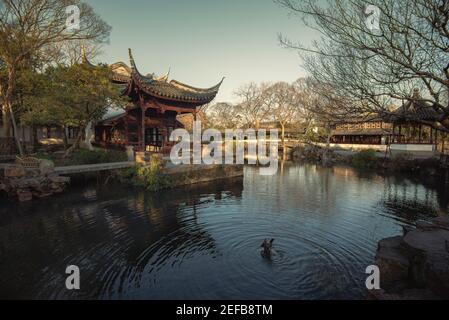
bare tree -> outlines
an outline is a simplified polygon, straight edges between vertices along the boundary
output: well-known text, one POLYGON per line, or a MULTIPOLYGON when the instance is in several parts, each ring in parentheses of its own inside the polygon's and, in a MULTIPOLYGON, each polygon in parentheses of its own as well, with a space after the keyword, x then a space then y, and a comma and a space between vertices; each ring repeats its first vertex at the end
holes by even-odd
POLYGON ((293 90, 295 90, 296 103, 297 107, 297 111, 294 115, 294 121, 300 123, 304 126, 306 134, 310 132, 315 128, 312 127, 316 126, 316 116, 314 110, 316 95, 316 93, 310 89, 307 83, 311 81, 306 78, 300 78, 292 83, 293 90))
POLYGON ((82 63, 84 58, 88 58, 88 61, 93 61, 97 57, 103 54, 103 43, 99 43, 94 41, 83 40, 71 40, 56 44, 57 48, 54 50, 58 56, 53 57, 52 61, 58 64, 64 64, 73 65, 78 63, 82 63))
POLYGON ((281 137, 282 145, 285 151, 285 127, 289 122, 290 124, 295 117, 295 115, 299 110, 299 105, 300 101, 298 95, 299 97, 300 92, 295 90, 293 86, 288 83, 284 82, 279 82, 266 89, 268 93, 264 94, 265 98, 271 96, 269 99, 273 101, 272 112, 273 119, 278 123, 281 128, 281 137))
POLYGON ((280 35, 281 43, 287 47, 300 50, 305 62, 304 67, 321 86, 331 88, 334 93, 351 100, 349 106, 360 113, 373 112, 384 115, 391 113, 389 106, 406 99, 415 100, 429 104, 439 115, 438 121, 424 123, 443 130, 449 130, 449 106, 447 96, 449 88, 449 0, 412 0, 406 1, 384 0, 373 0, 369 2, 380 10, 379 29, 369 28, 366 22, 373 17, 366 17, 367 2, 363 0, 330 0, 325 4, 311 0, 274 0, 290 11, 304 18, 306 25, 318 31, 322 36, 322 40, 316 42, 311 46, 293 42, 280 35), (420 88, 421 96, 410 96, 414 88, 420 88))
POLYGON ((271 86, 267 83, 257 84, 252 82, 241 87, 234 93, 240 99, 240 103, 236 107, 238 114, 240 114, 243 120, 245 125, 250 126, 258 130, 262 121, 267 119, 272 109, 274 101, 274 96, 270 94, 267 89, 271 86))
MULTIPOLYGON (((9 122, 12 122, 15 133, 17 129, 13 111, 13 94, 15 87, 16 75, 19 65, 28 59, 36 57, 45 61, 56 55, 58 44, 74 40, 88 40, 101 42, 107 39, 111 29, 93 10, 91 6, 78 0, 1 0, 0 13, 0 58, 7 68, 8 81, 3 89, 3 101, 2 108, 4 116, 4 128, 6 136, 11 136, 9 122), (79 28, 69 29, 67 23, 69 16, 66 12, 67 7, 77 5, 80 11, 79 28)), ((20 142, 16 135, 16 140, 20 153, 24 154, 20 142)))
POLYGON ((242 124, 242 116, 238 112, 237 107, 229 103, 222 102, 213 105, 208 108, 206 112, 208 121, 214 128, 222 129, 233 128, 239 128, 242 124))
POLYGON ((333 91, 333 87, 324 85, 310 78, 306 79, 301 79, 295 82, 296 90, 299 92, 298 97, 302 112, 313 118, 313 123, 320 127, 324 128, 326 137, 326 145, 322 157, 323 164, 327 164, 328 160, 328 155, 330 148, 330 142, 332 135, 332 127, 334 123, 345 121, 350 121, 350 119, 356 115, 359 115, 357 108, 352 105, 353 101, 348 98, 340 96, 337 92, 333 91))

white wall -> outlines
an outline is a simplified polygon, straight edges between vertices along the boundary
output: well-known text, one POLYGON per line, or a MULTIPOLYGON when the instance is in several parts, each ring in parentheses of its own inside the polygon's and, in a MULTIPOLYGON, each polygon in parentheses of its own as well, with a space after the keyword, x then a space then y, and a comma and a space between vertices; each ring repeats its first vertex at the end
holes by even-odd
MULTIPOLYGON (((378 151, 385 152, 386 150, 386 145, 381 145, 361 144, 341 144, 331 143, 330 146, 331 148, 336 149, 346 150, 353 151, 357 151, 361 150, 372 149, 378 151)), ((325 146, 325 144, 321 142, 320 146, 325 146)))

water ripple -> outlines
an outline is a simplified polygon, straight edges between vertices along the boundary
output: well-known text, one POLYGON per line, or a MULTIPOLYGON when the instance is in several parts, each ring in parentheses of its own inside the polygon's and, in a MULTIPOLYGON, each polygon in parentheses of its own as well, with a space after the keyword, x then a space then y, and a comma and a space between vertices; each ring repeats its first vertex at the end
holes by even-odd
POLYGON ((89 187, 77 190, 58 198, 33 203, 33 207, 10 204, 0 208, 0 297, 42 298, 137 299, 357 299, 364 296, 365 268, 373 262, 377 241, 384 237, 397 234, 403 224, 409 224, 426 212, 435 213, 442 198, 434 190, 411 182, 374 176, 361 178, 349 168, 337 168, 331 169, 308 165, 286 165, 278 176, 262 177, 254 167, 245 168, 245 179, 163 192, 157 194, 125 189, 121 186, 89 187), (79 265, 82 276, 82 290, 76 292, 65 290, 65 267, 71 264, 79 265), (262 257, 260 246, 264 238, 274 238, 274 252, 270 261, 262 257))

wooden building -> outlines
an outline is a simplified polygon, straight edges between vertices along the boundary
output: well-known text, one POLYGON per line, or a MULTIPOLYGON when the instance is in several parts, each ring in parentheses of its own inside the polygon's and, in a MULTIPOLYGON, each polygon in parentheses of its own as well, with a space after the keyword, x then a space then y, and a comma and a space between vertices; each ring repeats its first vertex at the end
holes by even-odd
POLYGON ((407 101, 400 107, 391 114, 385 117, 393 124, 393 136, 390 147, 392 152, 400 153, 403 152, 412 152, 416 154, 432 155, 439 151, 444 153, 445 146, 446 132, 438 129, 436 125, 440 120, 441 116, 433 107, 422 100, 418 89, 415 89, 411 99, 407 101))
POLYGON ((419 92, 416 88, 410 98, 403 105, 390 112, 386 112, 382 116, 378 115, 367 116, 359 119, 353 119, 343 122, 335 123, 331 138, 331 142, 336 144, 361 145, 388 145, 392 151, 402 152, 406 152, 410 151, 416 153, 430 154, 435 153, 439 149, 443 150, 446 133, 440 130, 434 129, 435 125, 441 117, 439 113, 430 105, 421 99, 419 92))
POLYGON ((420 100, 419 92, 416 88, 412 99, 406 102, 391 114, 386 116, 386 119, 393 124, 393 132, 395 137, 392 141, 393 144, 436 144, 438 141, 438 130, 432 127, 430 124, 438 122, 440 117, 433 107, 420 100), (428 125, 422 123, 424 123, 430 123, 428 125))
POLYGON ((123 95, 128 97, 130 104, 123 112, 104 119, 95 125, 95 143, 100 146, 112 148, 123 148, 127 146, 133 146, 135 151, 144 151, 167 152, 173 144, 169 142, 169 136, 174 129, 182 127, 181 123, 176 118, 179 114, 192 114, 196 117, 198 107, 211 102, 216 96, 223 81, 212 87, 204 89, 191 86, 175 80, 168 81, 169 73, 158 78, 153 74, 142 75, 137 68, 131 50, 129 50, 130 66, 120 62, 111 65, 113 72, 112 81, 118 85, 123 86, 123 95))
POLYGON ((377 145, 388 144, 391 140, 393 134, 392 127, 393 129, 392 123, 388 122, 377 116, 368 116, 364 118, 352 119, 345 122, 334 123, 334 129, 332 133, 331 142, 337 144, 356 144, 377 145))
POLYGON ((6 137, 3 125, 3 113, 0 108, 0 160, 3 158, 12 158, 19 153, 14 136, 17 136, 26 153, 30 153, 35 152, 39 144, 44 145, 62 143, 66 138, 68 143, 72 143, 78 134, 79 129, 75 127, 64 128, 56 126, 36 126, 32 127, 21 123, 17 123, 17 132, 14 132, 13 126, 9 124, 9 129, 13 137, 6 137))

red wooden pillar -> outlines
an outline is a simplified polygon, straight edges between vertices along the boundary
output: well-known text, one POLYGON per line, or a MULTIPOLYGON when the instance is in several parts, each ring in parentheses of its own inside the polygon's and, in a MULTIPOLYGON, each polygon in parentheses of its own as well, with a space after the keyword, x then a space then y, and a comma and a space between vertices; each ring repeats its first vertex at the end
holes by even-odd
POLYGON ((161 144, 161 149, 160 151, 164 150, 165 146, 167 145, 168 137, 168 130, 166 124, 164 124, 164 126, 160 128, 161 132, 162 139, 161 144))
POLYGON ((422 141, 422 126, 420 123, 419 127, 418 131, 419 129, 419 140, 418 140, 420 144, 422 141))
POLYGON ((433 144, 433 128, 432 127, 428 127, 430 128, 430 143, 433 144))
POLYGON ((390 136, 390 140, 389 143, 392 144, 390 143, 395 143, 395 123, 393 123, 392 126, 392 136, 390 136))
POLYGON ((129 135, 128 118, 128 111, 126 111, 126 114, 124 119, 125 127, 125 145, 128 146, 129 144, 129 135))
POLYGON ((442 154, 445 154, 445 144, 446 134, 444 133, 442 133, 442 154))
POLYGON ((141 108, 141 145, 142 151, 146 151, 145 134, 145 117, 146 109, 143 105, 141 108))
POLYGON ((438 152, 438 131, 439 130, 435 129, 435 141, 436 149, 438 152))

